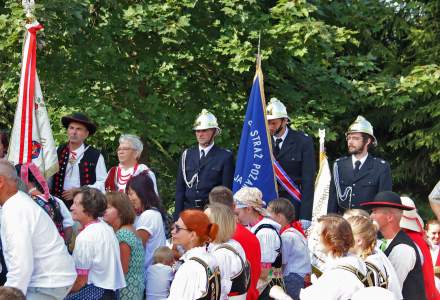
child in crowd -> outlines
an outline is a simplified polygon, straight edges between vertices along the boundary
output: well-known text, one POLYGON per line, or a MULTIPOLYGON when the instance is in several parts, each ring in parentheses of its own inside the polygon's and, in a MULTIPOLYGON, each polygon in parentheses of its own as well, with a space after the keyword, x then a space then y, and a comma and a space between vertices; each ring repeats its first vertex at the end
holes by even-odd
POLYGON ((435 275, 435 283, 436 287, 440 292, 440 281, 438 277, 437 277, 440 273, 440 258, 439 254, 440 244, 440 221, 436 220, 430 220, 426 225, 425 230, 428 240, 430 244, 430 249, 435 275))
POLYGON ((440 240, 440 221, 436 220, 429 220, 425 228, 425 231, 431 246, 431 254, 434 267, 439 266, 440 266, 440 261, 438 256, 439 252, 440 240))
POLYGON ((299 299, 299 295, 301 288, 304 288, 304 277, 311 272, 311 266, 309 250, 307 245, 307 241, 303 234, 293 225, 295 218, 295 208, 291 202, 283 197, 270 202, 268 209, 272 219, 274 220, 282 226, 281 230, 283 270, 283 276, 287 294, 294 299, 299 299))
POLYGON ((169 296, 170 286, 174 276, 174 272, 172 267, 175 262, 173 252, 171 249, 165 246, 163 246, 156 249, 153 255, 153 265, 148 269, 147 274, 146 300, 157 300, 166 298, 169 296))

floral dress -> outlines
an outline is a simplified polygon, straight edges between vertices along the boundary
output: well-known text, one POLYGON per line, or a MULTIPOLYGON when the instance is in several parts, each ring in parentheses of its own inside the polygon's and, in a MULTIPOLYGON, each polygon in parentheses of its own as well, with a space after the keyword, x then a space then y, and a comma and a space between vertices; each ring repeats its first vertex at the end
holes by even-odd
POLYGON ((120 299, 123 300, 143 300, 144 284, 144 270, 143 266, 144 260, 144 251, 143 246, 141 240, 137 237, 135 233, 125 228, 120 228, 116 233, 117 238, 120 243, 124 242, 130 247, 131 251, 131 255, 129 263, 128 272, 125 276, 127 286, 120 291, 120 299))

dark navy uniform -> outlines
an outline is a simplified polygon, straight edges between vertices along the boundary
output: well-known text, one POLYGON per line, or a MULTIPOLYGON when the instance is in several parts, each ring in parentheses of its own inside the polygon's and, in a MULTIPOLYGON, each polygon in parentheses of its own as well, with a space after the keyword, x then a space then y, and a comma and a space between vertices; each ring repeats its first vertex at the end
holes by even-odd
POLYGON ((304 220, 311 220, 313 207, 314 179, 316 168, 315 156, 313 142, 312 138, 302 132, 286 128, 288 131, 287 135, 283 142, 279 153, 275 158, 287 174, 300 188, 302 196, 301 204, 294 200, 292 196, 286 192, 282 186, 278 184, 279 190, 279 196, 290 199, 295 206, 297 213, 297 218, 304 220))
POLYGON ((345 210, 352 208, 360 208, 359 204, 363 202, 372 201, 377 193, 383 191, 392 191, 392 180, 390 167, 387 162, 379 158, 374 157, 369 154, 367 158, 355 176, 352 157, 348 156, 340 158, 335 161, 339 180, 340 191, 343 197, 346 191, 345 197, 338 199, 336 184, 338 181, 335 174, 335 164, 333 167, 333 174, 330 189, 328 208, 328 213, 344 213, 345 210))
POLYGON ((183 175, 182 164, 183 155, 179 162, 179 167, 176 182, 176 198, 174 218, 177 219, 181 211, 190 208, 203 208, 208 202, 208 196, 210 191, 217 186, 224 186, 231 189, 233 180, 234 168, 233 154, 228 150, 223 149, 214 145, 203 160, 200 160, 200 154, 198 145, 186 150, 185 169, 183 175), (187 181, 191 181, 195 174, 198 174, 198 179, 193 180, 192 185, 188 186, 184 179, 185 174, 187 181))

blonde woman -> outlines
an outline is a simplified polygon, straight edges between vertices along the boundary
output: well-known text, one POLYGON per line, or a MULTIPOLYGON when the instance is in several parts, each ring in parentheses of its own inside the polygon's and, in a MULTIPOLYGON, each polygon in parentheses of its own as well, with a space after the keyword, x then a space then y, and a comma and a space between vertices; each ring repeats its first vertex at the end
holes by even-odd
POLYGON ((385 288, 391 291, 397 299, 402 299, 401 287, 395 270, 390 261, 382 251, 376 250, 377 234, 377 228, 370 219, 362 215, 358 215, 356 216, 352 216, 347 219, 348 222, 351 226, 355 242, 352 251, 358 255, 361 259, 365 261, 370 270, 378 269, 378 272, 374 272, 372 277, 374 285, 385 288))
POLYGON ((215 239, 209 245, 209 252, 215 256, 219 265, 221 276, 221 299, 240 299, 245 300, 249 285, 250 275, 244 250, 240 244, 232 238, 236 228, 235 216, 231 208, 221 204, 211 204, 205 211, 211 222, 219 225, 219 230, 215 239))

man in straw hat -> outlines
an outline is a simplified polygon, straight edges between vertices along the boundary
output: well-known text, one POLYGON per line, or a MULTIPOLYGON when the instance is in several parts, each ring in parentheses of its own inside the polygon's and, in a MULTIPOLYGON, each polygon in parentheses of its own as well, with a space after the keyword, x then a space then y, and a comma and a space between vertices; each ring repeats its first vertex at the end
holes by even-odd
POLYGON ((72 203, 73 199, 73 193, 76 188, 87 185, 104 191, 104 184, 107 174, 105 163, 102 154, 96 149, 89 145, 85 144, 85 140, 96 132, 97 127, 87 116, 82 113, 77 112, 61 118, 62 125, 66 128, 68 139, 67 143, 59 146, 57 150, 59 162, 59 172, 54 175, 52 194, 62 199, 69 208, 72 203))
POLYGON ((403 211, 409 211, 414 209, 414 207, 403 205, 399 195, 390 191, 382 191, 377 194, 372 201, 361 203, 361 207, 372 211, 371 217, 378 225, 383 237, 380 248, 388 257, 395 269, 402 287, 402 294, 405 299, 426 299, 421 259, 418 248, 407 234, 400 227, 403 211))
POLYGON ((204 108, 196 120, 193 127, 198 144, 188 149, 184 150, 180 160, 176 181, 176 189, 174 218, 177 219, 181 211, 190 208, 196 208, 203 209, 208 202, 208 196, 210 191, 216 186, 225 186, 232 189, 234 169, 233 155, 231 151, 219 147, 214 144, 215 137, 219 135, 221 131, 215 116, 204 108))
POLYGON ((401 199, 403 205, 414 208, 411 210, 404 210, 402 216, 400 223, 400 226, 403 230, 412 240, 418 248, 420 252, 422 260, 422 270, 424 278, 424 283, 426 294, 428 300, 440 299, 440 294, 437 290, 434 279, 434 269, 430 249, 424 237, 424 223, 417 211, 414 201, 410 198, 406 196, 402 196, 401 199))
POLYGON ((336 160, 333 167, 333 173, 328 206, 328 213, 344 213, 346 209, 359 208, 359 204, 363 201, 371 201, 378 192, 392 189, 391 169, 388 163, 380 158, 374 157, 369 153, 369 149, 377 145, 377 140, 374 135, 372 125, 363 116, 358 116, 356 120, 350 126, 346 134, 347 145, 350 156, 341 157, 336 160))

